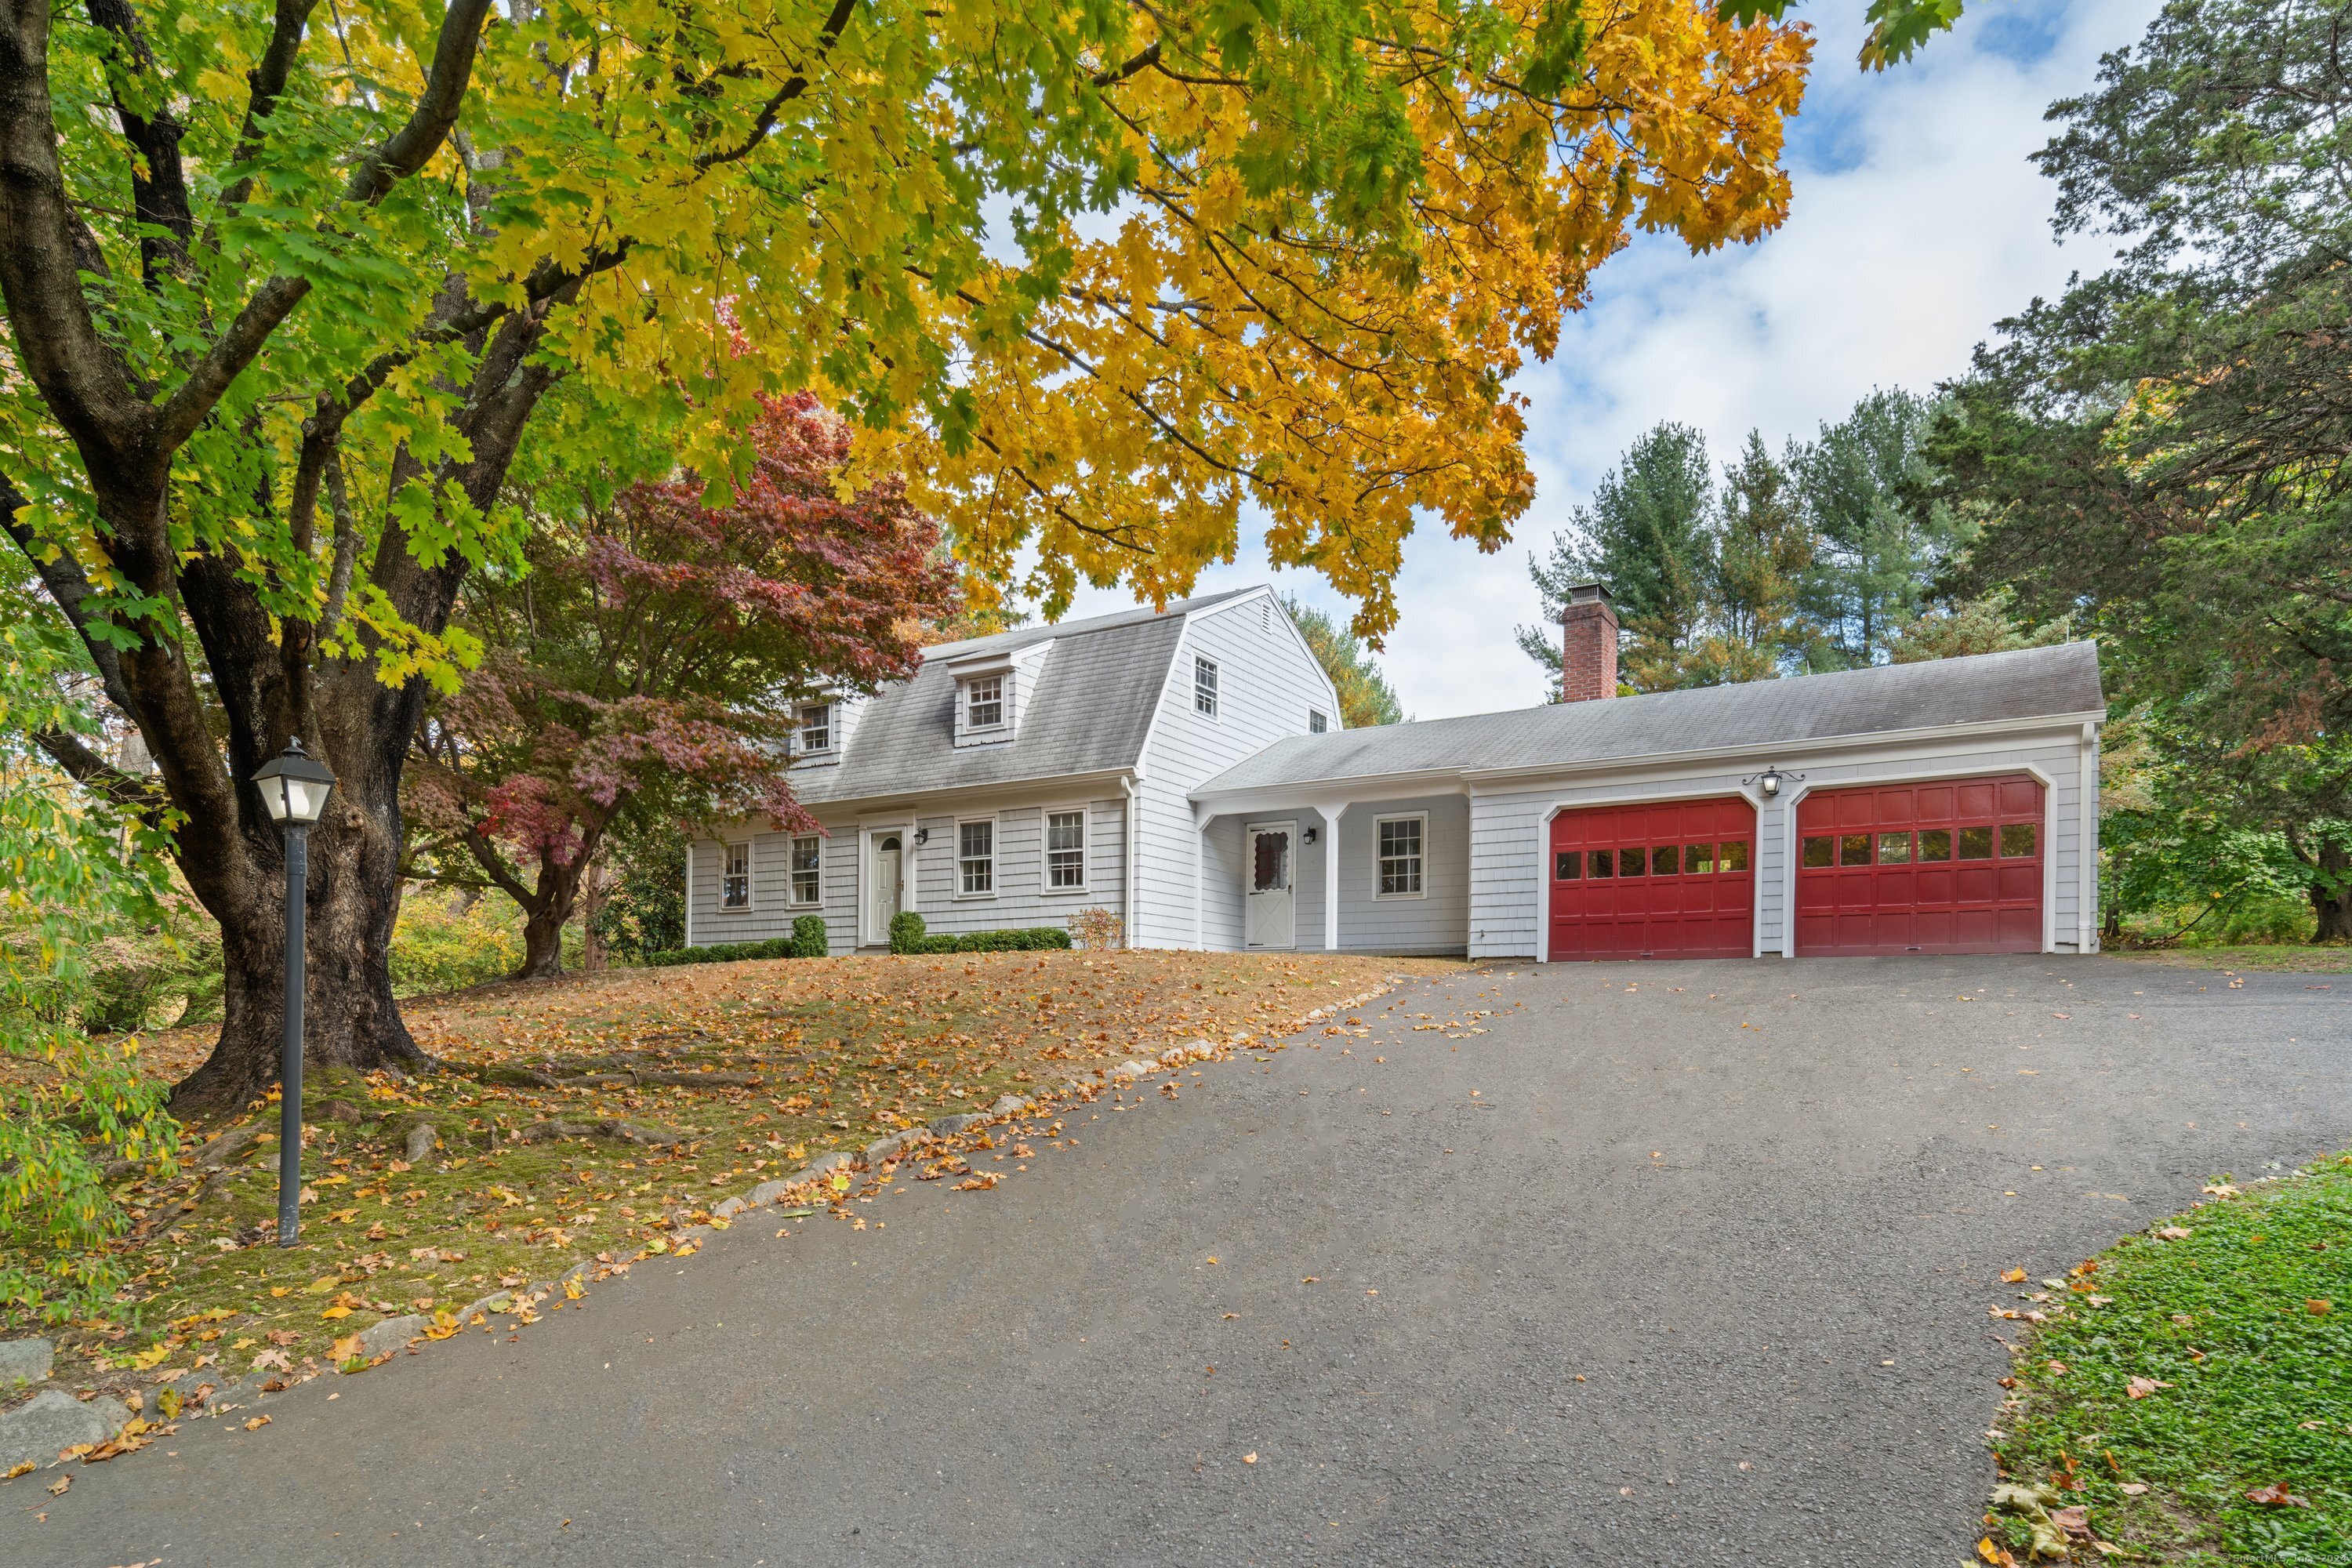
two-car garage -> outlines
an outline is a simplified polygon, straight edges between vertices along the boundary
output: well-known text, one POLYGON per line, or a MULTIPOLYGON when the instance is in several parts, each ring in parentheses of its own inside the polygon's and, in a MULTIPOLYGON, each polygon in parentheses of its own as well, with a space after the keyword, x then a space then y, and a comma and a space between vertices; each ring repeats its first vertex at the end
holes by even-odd
MULTIPOLYGON (((2043 945, 2043 785, 2028 774, 1811 792, 1797 804, 1792 951, 1810 955, 2035 952, 2043 945)), ((1548 873, 1551 960, 1748 956, 1756 951, 1757 813, 1744 795, 1562 811, 1550 819, 1548 873)))

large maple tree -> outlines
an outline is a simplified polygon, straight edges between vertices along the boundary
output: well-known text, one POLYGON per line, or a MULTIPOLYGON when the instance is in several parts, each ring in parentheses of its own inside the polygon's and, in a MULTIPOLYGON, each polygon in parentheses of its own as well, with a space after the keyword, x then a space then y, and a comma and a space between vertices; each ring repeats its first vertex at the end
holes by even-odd
POLYGON ((1786 214, 1781 126, 1800 102, 1811 37, 1774 17, 1730 18, 1702 0, 1274 0, 1263 5, 1121 6, 1062 0, 590 0, 556 4, 98 0, 69 15, 40 0, 0 0, 0 277, 11 373, 0 381, 0 510, 158 764, 155 782, 120 776, 63 732, 49 750, 92 786, 175 812, 178 864, 224 931, 226 1026, 212 1058, 177 1093, 181 1108, 240 1100, 274 1079, 282 933, 280 839, 245 779, 299 735, 342 781, 310 849, 310 1052, 361 1068, 422 1059, 398 1017, 385 961, 404 844, 400 782, 429 691, 457 689, 480 649, 450 617, 470 572, 525 561, 530 519, 501 498, 526 440, 587 466, 627 431, 676 429, 677 460, 718 483, 741 460, 739 415, 756 395, 812 388, 857 425, 866 464, 904 469, 984 581, 1033 559, 1050 612, 1080 577, 1169 595, 1234 547, 1241 507, 1262 508, 1275 561, 1314 565, 1360 603, 1360 632, 1386 626, 1402 540, 1418 514, 1491 549, 1532 496, 1509 380, 1636 225, 1705 247, 1758 237, 1786 214), (541 415, 559 381, 586 418, 541 415))

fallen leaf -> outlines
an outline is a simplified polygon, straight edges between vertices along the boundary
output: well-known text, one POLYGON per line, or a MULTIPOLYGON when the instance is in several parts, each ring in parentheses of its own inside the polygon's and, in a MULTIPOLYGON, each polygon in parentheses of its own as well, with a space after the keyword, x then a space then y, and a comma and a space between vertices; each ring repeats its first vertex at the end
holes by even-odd
POLYGON ((2285 1506, 2306 1508, 2311 1506, 2308 1500, 2290 1492, 2284 1482, 2274 1482, 2270 1485, 2244 1493, 2246 1500, 2255 1503, 2269 1506, 2285 1506))
POLYGON ((2021 1267, 2016 1267, 2006 1271, 1999 1277, 2003 1283, 2022 1283, 2028 1277, 2027 1271, 2021 1267))
POLYGON ((2307 1311, 2313 1316, 2324 1316, 2332 1311, 2333 1303, 2331 1299, 2306 1299, 2305 1305, 2307 1311))
POLYGON ((2123 1494, 2130 1496, 2138 1496, 2146 1494, 2149 1489, 2148 1484, 2142 1482, 2126 1482, 2121 1484, 2118 1489, 2123 1494))
POLYGON ((262 1415, 251 1418, 243 1424, 243 1428, 248 1432, 257 1430, 271 1422, 272 1417, 267 1415, 262 1415))
POLYGON ((1243 1457, 1243 1463, 1254 1466, 1257 1461, 1259 1456, 1253 1450, 1243 1457))
POLYGON ((51 1496, 61 1496, 69 1489, 71 1483, 71 1475, 61 1475, 46 1489, 51 1496))
POLYGON ((2189 1228, 2175 1226, 2168 1226, 2157 1228, 2152 1234, 2157 1239, 2169 1241, 2187 1239, 2192 1233, 2189 1228))
POLYGON ((339 1305, 327 1308, 320 1314, 322 1319, 331 1321, 339 1320, 352 1314, 352 1308, 339 1305))
POLYGON ((33 1460, 25 1460, 9 1468, 4 1473, 0 1473, 0 1479, 11 1480, 29 1472, 37 1468, 33 1460))
POLYGON ((2126 1390, 2129 1398, 2136 1400, 2147 1397, 2158 1390, 2174 1387, 2172 1384, 2140 1376, 2134 1376, 2128 1380, 2126 1390))

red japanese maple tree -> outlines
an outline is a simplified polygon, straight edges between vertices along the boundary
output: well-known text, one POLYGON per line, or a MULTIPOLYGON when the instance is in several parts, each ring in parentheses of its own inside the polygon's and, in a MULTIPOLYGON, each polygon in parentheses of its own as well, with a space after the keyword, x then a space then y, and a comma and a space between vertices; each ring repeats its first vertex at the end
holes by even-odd
POLYGON ((808 393, 763 400, 749 441, 753 461, 730 505, 708 508, 695 481, 642 483, 530 530, 527 572, 480 570, 471 575, 457 620, 486 646, 481 668, 427 713, 404 790, 415 865, 443 881, 491 883, 514 897, 527 915, 523 977, 561 973, 561 939, 599 844, 620 823, 763 817, 781 829, 810 823, 790 788, 788 739, 798 706, 813 698, 868 689, 914 671, 929 626, 958 609, 957 575, 934 520, 910 504, 895 475, 850 491, 841 481, 850 432, 808 393))

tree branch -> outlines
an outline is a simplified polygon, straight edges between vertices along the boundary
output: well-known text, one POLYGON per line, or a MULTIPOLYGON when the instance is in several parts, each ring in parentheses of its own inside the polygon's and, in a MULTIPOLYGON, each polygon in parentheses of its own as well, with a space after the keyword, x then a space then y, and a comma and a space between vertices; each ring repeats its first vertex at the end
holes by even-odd
MULTIPOLYGON (((266 133, 263 124, 283 93, 302 43, 309 17, 318 0, 278 0, 271 37, 259 62, 247 72, 249 98, 232 165, 247 163, 258 155, 266 133)), ((243 206, 250 197, 256 177, 249 174, 234 181, 221 195, 222 207, 233 211, 243 206)))
MULTIPOLYGON (((709 152, 698 156, 694 163, 698 172, 743 159, 759 147, 772 131, 783 106, 804 93, 809 84, 807 74, 795 71, 763 105, 744 140, 732 148, 709 152)), ((839 40, 854 13, 858 0, 836 0, 818 37, 817 58, 821 65, 839 40)))

